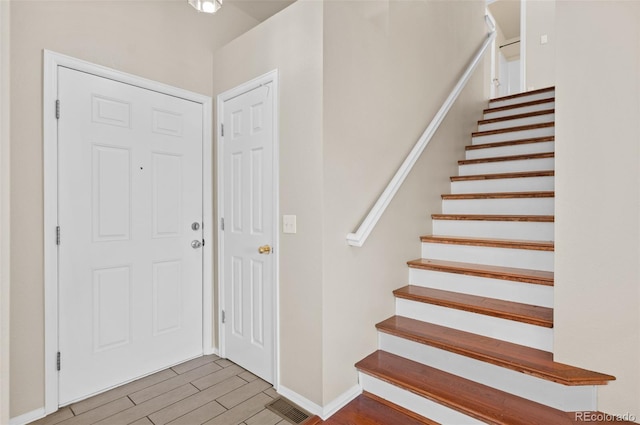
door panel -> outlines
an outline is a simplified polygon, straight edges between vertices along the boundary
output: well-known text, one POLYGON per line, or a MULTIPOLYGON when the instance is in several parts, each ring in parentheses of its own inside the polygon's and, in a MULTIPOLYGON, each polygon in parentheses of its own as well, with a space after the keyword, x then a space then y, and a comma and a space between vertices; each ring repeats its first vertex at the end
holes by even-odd
POLYGON ((202 105, 160 93, 61 67, 58 81, 61 115, 58 125, 59 191, 58 195, 61 242, 59 249, 59 343, 61 361, 59 402, 66 404, 202 354, 202 248, 191 248, 191 241, 202 241, 202 230, 192 231, 192 222, 202 223, 202 105))
POLYGON ((228 223, 223 234, 224 287, 226 315, 227 320, 224 325, 225 341, 225 356, 269 382, 274 382, 274 342, 275 312, 273 306, 275 256, 270 253, 259 254, 258 248, 262 246, 273 247, 275 239, 274 218, 273 125, 273 97, 272 82, 224 102, 223 109, 223 121, 229 129, 223 140, 224 215, 228 223))

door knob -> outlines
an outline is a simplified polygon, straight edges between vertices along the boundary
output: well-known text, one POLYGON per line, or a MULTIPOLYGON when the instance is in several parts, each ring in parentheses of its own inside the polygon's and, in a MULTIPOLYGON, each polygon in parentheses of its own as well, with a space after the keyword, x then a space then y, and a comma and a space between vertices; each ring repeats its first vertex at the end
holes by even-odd
POLYGON ((202 245, 201 241, 197 240, 193 240, 191 243, 191 247, 194 249, 197 249, 201 247, 202 245))
POLYGON ((272 249, 269 245, 263 245, 258 248, 258 252, 261 254, 270 254, 272 249))

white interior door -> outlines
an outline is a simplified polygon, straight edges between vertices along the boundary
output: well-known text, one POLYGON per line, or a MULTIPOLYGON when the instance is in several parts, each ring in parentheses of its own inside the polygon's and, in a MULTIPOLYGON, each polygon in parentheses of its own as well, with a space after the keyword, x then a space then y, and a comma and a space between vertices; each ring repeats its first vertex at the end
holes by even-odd
POLYGON ((272 254, 275 240, 274 217, 274 183, 273 138, 274 97, 273 82, 243 93, 223 103, 223 122, 224 126, 222 171, 223 181, 223 215, 225 223, 222 235, 224 250, 223 254, 224 316, 224 355, 233 361, 269 382, 274 383, 274 342, 275 312, 273 303, 274 285, 273 274, 276 256, 272 254))
POLYGON ((61 112, 58 127, 59 191, 58 199, 61 234, 59 249, 59 348, 61 355, 61 369, 59 373, 59 403, 63 405, 198 355, 202 353, 202 163, 203 117, 201 104, 66 68, 59 67, 58 87, 61 112))
POLYGON ((508 94, 516 94, 521 92, 521 62, 519 58, 507 61, 509 79, 509 83, 508 94))
POLYGON ((502 52, 499 52, 499 74, 500 84, 498 88, 498 96, 500 97, 509 95, 509 84, 510 78, 508 61, 502 52))

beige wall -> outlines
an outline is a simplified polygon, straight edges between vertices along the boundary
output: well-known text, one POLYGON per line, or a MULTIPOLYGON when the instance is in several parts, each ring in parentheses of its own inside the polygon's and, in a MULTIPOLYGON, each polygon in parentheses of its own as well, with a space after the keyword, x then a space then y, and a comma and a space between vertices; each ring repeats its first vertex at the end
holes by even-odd
POLYGON ((640 2, 614 1, 558 1, 556 13, 557 38, 556 216, 555 356, 556 360, 615 375, 617 380, 598 390, 598 408, 609 413, 623 414, 628 412, 640 418, 640 145, 640 111, 640 2))
POLYGON ((482 42, 485 31, 482 2, 399 2, 395 1, 325 2, 301 0, 223 48, 214 57, 214 89, 217 94, 277 67, 280 72, 280 213, 298 215, 298 235, 281 235, 280 259, 281 351, 281 384, 323 407, 358 383, 353 363, 376 349, 375 323, 393 314, 392 290, 407 283, 406 261, 420 257, 419 235, 430 230, 429 214, 440 210, 440 194, 448 190, 448 176, 455 174, 455 158, 461 158, 464 144, 480 112, 484 78, 481 68, 426 152, 363 249, 349 248, 344 238, 354 229, 440 106, 467 61, 482 42), (443 43, 416 42, 416 40, 448 40, 443 43))
POLYGON ((324 403, 330 402, 358 382, 353 364, 377 348, 376 323, 395 314, 392 290, 408 284, 407 261, 421 257, 419 236, 431 231, 430 214, 441 212, 441 194, 449 191, 449 176, 456 174, 456 160, 463 158, 463 148, 481 112, 485 84, 489 77, 484 75, 484 66, 479 66, 474 77, 363 247, 357 248, 346 245, 346 235, 355 230, 437 111, 486 35, 483 2, 405 1, 327 2, 324 7, 324 121, 323 312, 323 347, 324 403))
POLYGON ((256 24, 255 20, 233 7, 225 7, 216 15, 197 14, 185 1, 34 1, 14 0, 11 4, 11 275, 11 416, 14 417, 44 406, 43 243, 42 108, 42 50, 47 49, 204 94, 212 96, 212 54, 215 49, 256 24))
POLYGON ((526 53, 525 60, 526 90, 531 90, 543 88, 555 85, 555 71, 556 29, 555 14, 556 0, 528 0, 522 3, 526 16, 525 32, 523 40, 526 44, 526 53), (548 40, 547 44, 541 44, 541 35, 547 35, 548 40))
POLYGON ((281 384, 318 404, 322 404, 322 274, 322 162, 323 158, 322 99, 322 2, 300 0, 227 45, 214 55, 213 83, 216 95, 277 68, 279 72, 280 132, 279 136, 280 188, 280 214, 297 214, 297 234, 280 234, 280 345, 281 384))
POLYGON ((10 286, 9 282, 10 256, 9 241, 10 228, 9 193, 10 171, 9 123, 10 117, 9 103, 10 93, 9 66, 10 38, 9 32, 10 26, 10 2, 0 2, 0 423, 5 424, 9 422, 9 342, 10 330, 9 326, 10 310, 10 286))

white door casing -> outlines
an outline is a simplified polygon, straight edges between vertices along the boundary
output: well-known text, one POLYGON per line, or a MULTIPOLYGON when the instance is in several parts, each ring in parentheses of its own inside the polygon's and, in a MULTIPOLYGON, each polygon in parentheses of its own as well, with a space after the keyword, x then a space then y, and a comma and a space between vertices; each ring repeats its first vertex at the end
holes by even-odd
POLYGON ((220 95, 218 102, 220 123, 224 126, 224 135, 219 138, 219 160, 218 179, 220 217, 224 219, 224 229, 220 234, 220 260, 219 265, 221 309, 224 313, 224 320, 220 324, 221 355, 231 360, 272 384, 277 384, 277 258, 278 248, 276 112, 277 81, 274 72, 220 95), (272 252, 264 252, 267 246, 272 252), (258 252, 263 247, 263 253, 258 252))
POLYGON ((45 51, 44 119, 45 137, 45 228, 53 230, 59 223, 61 230, 61 244, 57 247, 54 232, 45 232, 45 412, 50 414, 61 405, 201 354, 214 352, 211 341, 211 243, 193 250, 190 241, 212 241, 211 178, 211 135, 210 98, 61 55, 45 51), (85 114, 76 127, 64 118, 65 114, 85 114), (61 100, 61 120, 55 120, 55 100, 61 100), (57 350, 61 351, 62 369, 58 375, 55 361, 57 350), (201 227, 194 232, 190 225, 196 220, 201 227))

